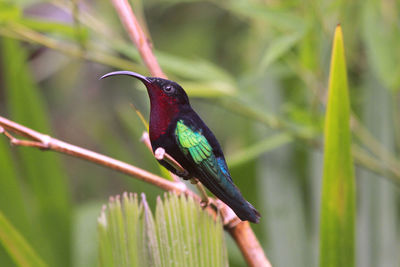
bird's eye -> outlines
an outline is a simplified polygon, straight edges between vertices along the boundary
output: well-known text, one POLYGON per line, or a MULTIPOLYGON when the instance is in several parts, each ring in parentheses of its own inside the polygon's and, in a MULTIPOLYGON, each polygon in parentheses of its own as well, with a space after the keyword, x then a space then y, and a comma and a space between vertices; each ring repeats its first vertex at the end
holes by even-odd
POLYGON ((164 87, 164 91, 167 93, 171 93, 174 92, 175 88, 173 86, 169 85, 168 85, 164 87))

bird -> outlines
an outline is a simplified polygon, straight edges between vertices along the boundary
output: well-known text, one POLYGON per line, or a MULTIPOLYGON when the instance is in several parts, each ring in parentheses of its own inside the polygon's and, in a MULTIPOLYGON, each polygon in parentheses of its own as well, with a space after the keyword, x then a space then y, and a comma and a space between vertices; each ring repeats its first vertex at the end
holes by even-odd
POLYGON ((261 215, 243 196, 238 188, 234 183, 231 177, 221 146, 212 132, 190 105, 189 99, 183 88, 176 82, 157 77, 147 77, 137 73, 129 71, 115 71, 103 75, 100 79, 118 75, 127 75, 135 78, 141 81, 146 87, 150 102, 149 136, 153 152, 158 148, 162 148, 180 164, 187 172, 183 173, 178 171, 165 160, 159 160, 159 163, 173 173, 186 180, 195 177, 217 197, 231 208, 242 221, 249 221, 255 223, 259 223, 261 215))

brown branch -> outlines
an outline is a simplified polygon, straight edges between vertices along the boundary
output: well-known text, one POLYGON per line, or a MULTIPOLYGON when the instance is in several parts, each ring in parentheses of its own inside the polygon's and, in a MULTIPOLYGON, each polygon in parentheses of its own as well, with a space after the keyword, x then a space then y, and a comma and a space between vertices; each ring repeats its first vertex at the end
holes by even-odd
POLYGON ((145 64, 148 68, 153 76, 157 77, 166 78, 166 76, 161 69, 152 51, 149 40, 140 26, 136 18, 133 14, 132 10, 127 0, 112 0, 113 3, 126 30, 129 34, 130 38, 138 49, 141 56, 145 64))
MULTIPOLYGON (((180 193, 189 191, 184 183, 172 182, 147 171, 115 159, 106 156, 62 141, 43 134, 21 125, 0 116, 0 127, 4 128, 4 133, 10 140, 13 145, 33 147, 52 150, 79 158, 81 158, 135 177, 145 182, 153 184, 167 191, 175 191, 180 193), (29 138, 30 140, 18 140, 6 131, 10 131, 29 138)), ((190 193, 191 195, 195 193, 190 193)))
MULTIPOLYGON (((219 209, 224 221, 224 225, 227 230, 235 240, 249 266, 271 266, 264 252, 248 222, 242 222, 227 205, 219 201, 219 209)), ((120 19, 123 23, 130 37, 136 46, 142 58, 152 75, 159 77, 165 78, 167 77, 162 71, 152 51, 149 40, 139 24, 127 0, 112 0, 113 3, 119 15, 120 19)))
POLYGON ((246 249, 241 249, 243 255, 245 259, 249 266, 253 267, 257 267, 261 266, 266 267, 270 267, 272 266, 266 257, 264 253, 259 252, 260 245, 255 235, 250 226, 249 222, 244 221, 233 227, 227 229, 230 234, 240 248, 246 247, 246 249))

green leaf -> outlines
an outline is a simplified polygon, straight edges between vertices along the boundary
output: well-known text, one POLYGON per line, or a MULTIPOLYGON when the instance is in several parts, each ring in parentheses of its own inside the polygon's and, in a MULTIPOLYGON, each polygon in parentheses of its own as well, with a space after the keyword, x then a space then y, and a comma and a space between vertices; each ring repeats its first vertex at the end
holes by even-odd
MULTIPOLYGON (((10 150, 9 140, 4 136, 0 134, 0 210, 18 230, 27 237, 29 237, 30 231, 29 223, 26 212, 26 208, 24 204, 24 200, 20 184, 18 179, 16 167, 13 161, 12 154, 10 150)), ((11 264, 11 260, 0 246, 0 265, 7 266, 11 264)))
MULTIPOLYGON (((400 62, 400 38, 398 21, 398 17, 391 18, 381 10, 383 4, 379 1, 368 0, 363 6, 362 18, 363 26, 363 37, 365 41, 367 49, 367 58, 372 68, 377 74, 385 86, 394 91, 398 91, 400 88, 400 62)), ((395 16, 399 15, 394 11, 395 16)))
POLYGON ((32 248, 28 242, 24 238, 4 216, 0 210, 0 241, 8 252, 17 265, 23 267, 42 267, 47 266, 43 261, 32 248))
POLYGON ((17 176, 15 165, 12 159, 12 155, 7 142, 8 141, 6 137, 0 134, 0 168, 1 172, 0 185, 0 209, 9 220, 24 234, 28 232, 29 227, 28 221, 24 204, 21 190, 19 182, 17 176), (11 198, 14 201, 10 202, 11 198))
MULTIPOLYGON (((68 188, 64 172, 57 154, 20 147, 17 151, 20 161, 20 172, 26 183, 26 196, 29 202, 29 215, 32 219, 31 225, 35 230, 32 242, 50 265, 69 266, 70 256, 70 205, 68 188)), ((26 62, 27 56, 25 50, 20 46, 19 42, 5 37, 2 41, 2 62, 4 73, 4 84, 8 107, 12 119, 19 123, 40 131, 51 134, 47 114, 46 105, 32 76, 29 67, 26 62)))
POLYGON ((297 15, 282 9, 272 8, 268 5, 264 3, 260 3, 253 1, 232 0, 230 1, 217 1, 218 4, 227 9, 238 15, 245 16, 254 19, 256 18, 267 21, 269 23, 278 28, 285 29, 298 29, 304 27, 304 23, 302 18, 297 15))
POLYGON ((262 72, 271 64, 282 56, 290 50, 304 35, 305 31, 301 30, 290 34, 284 35, 280 38, 276 38, 269 46, 264 54, 264 56, 262 57, 259 71, 262 72))
POLYGON ((195 202, 191 197, 180 196, 171 193, 165 194, 164 201, 158 196, 156 205, 155 220, 143 194, 140 206, 136 195, 130 195, 124 194, 121 208, 120 197, 111 198, 108 208, 103 210, 98 220, 100 247, 100 266, 125 266, 124 259, 128 262, 128 266, 184 266, 228 266, 223 227, 219 217, 216 221, 195 202))
MULTIPOLYGON (((31 18, 24 18, 19 20, 20 24, 31 29, 39 32, 43 32, 47 34, 56 34, 60 36, 69 37, 67 38, 72 39, 76 38, 76 30, 74 26, 62 23, 51 21, 47 21, 39 19, 31 18)), ((81 36, 82 40, 86 42, 88 39, 88 32, 87 30, 83 28, 81 32, 81 36)))
POLYGON ((350 110, 343 37, 341 27, 337 26, 334 39, 332 53, 330 72, 329 89, 324 134, 325 139, 324 152, 324 162, 322 196, 320 234, 320 266, 326 267, 335 266, 346 266, 350 267, 355 265, 355 250, 354 246, 355 240, 355 181, 351 151, 350 110))
POLYGON ((106 206, 104 206, 102 211, 98 219, 99 253, 99 266, 107 267, 110 266, 110 267, 115 266, 114 263, 113 246, 111 243, 111 231, 109 223, 107 219, 107 216, 105 212, 106 208, 106 206))
POLYGON ((143 249, 143 254, 141 258, 141 262, 140 266, 153 266, 157 267, 161 266, 161 261, 160 256, 159 245, 157 241, 157 236, 154 219, 148 204, 145 197, 143 192, 141 196, 143 208, 143 218, 141 228, 141 244, 138 245, 143 249))
POLYGON ((16 6, 13 4, 5 2, 0 2, 0 26, 1 24, 1 23, 9 21, 14 21, 20 18, 22 13, 20 8, 16 6))

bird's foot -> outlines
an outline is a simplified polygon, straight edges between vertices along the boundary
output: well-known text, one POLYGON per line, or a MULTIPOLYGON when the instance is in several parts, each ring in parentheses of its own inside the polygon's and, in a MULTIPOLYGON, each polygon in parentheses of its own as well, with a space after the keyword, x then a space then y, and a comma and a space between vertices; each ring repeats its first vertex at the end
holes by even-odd
POLYGON ((202 208, 203 209, 204 209, 213 202, 209 199, 211 198, 206 198, 208 199, 203 199, 200 201, 200 205, 202 208))
POLYGON ((207 194, 204 188, 197 178, 192 178, 191 181, 192 184, 195 184, 200 194, 201 200, 200 204, 203 209, 209 205, 210 203, 210 199, 207 194))
POLYGON ((192 178, 192 177, 187 170, 179 171, 181 170, 176 170, 176 175, 180 177, 185 180, 188 180, 192 178))
POLYGON ((191 185, 192 184, 198 184, 199 182, 200 181, 196 178, 190 178, 191 185))

